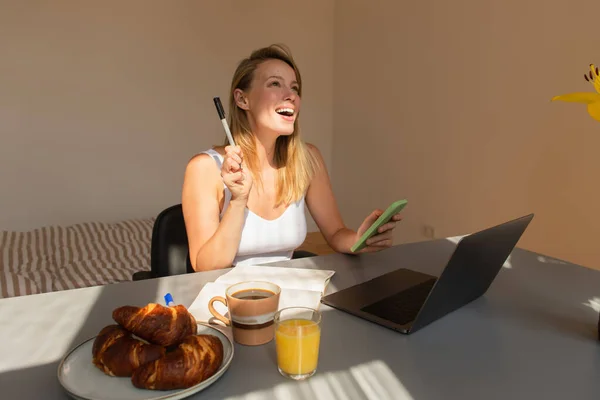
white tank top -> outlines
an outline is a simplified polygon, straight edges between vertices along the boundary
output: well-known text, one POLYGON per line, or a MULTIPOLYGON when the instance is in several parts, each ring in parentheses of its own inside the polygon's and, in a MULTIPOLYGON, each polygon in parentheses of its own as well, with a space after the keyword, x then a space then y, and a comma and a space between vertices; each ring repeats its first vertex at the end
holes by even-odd
MULTIPOLYGON (((304 206, 305 200, 304 195, 300 200, 289 205, 281 216, 273 220, 264 219, 245 208, 244 223, 237 254, 232 265, 239 265, 260 264, 291 259, 294 250, 300 246, 306 238, 307 228, 304 206)), ((200 152, 210 155, 215 161, 220 170, 223 162, 223 156, 213 149, 200 152)), ((219 217, 222 218, 229 204, 231 197, 231 192, 224 183, 224 205, 219 217)))

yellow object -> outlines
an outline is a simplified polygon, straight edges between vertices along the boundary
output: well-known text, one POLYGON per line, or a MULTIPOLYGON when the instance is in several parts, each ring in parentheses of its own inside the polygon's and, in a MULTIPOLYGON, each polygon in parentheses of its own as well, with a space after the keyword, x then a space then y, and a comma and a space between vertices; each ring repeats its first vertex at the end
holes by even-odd
POLYGON ((598 67, 594 66, 594 64, 590 64, 590 70, 589 74, 584 74, 585 80, 591 83, 596 91, 596 93, 590 92, 577 92, 553 97, 552 101, 578 102, 579 103, 587 104, 587 110, 591 117, 600 122, 600 79, 598 67))
POLYGON ((285 373, 292 375, 302 375, 310 373, 317 369, 319 351, 320 337, 320 327, 315 321, 300 319, 292 319, 281 321, 277 327, 275 334, 278 367, 285 373))

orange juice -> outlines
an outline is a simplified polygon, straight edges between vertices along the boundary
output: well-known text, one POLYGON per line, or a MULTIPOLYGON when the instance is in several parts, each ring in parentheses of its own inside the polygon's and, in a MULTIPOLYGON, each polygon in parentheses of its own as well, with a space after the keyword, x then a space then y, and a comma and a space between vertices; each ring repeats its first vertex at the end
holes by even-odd
POLYGON ((291 375, 302 375, 309 374, 315 371, 317 367, 319 350, 320 336, 320 328, 319 324, 311 320, 297 319, 292 319, 283 321, 278 324, 275 334, 278 367, 285 373, 291 375))

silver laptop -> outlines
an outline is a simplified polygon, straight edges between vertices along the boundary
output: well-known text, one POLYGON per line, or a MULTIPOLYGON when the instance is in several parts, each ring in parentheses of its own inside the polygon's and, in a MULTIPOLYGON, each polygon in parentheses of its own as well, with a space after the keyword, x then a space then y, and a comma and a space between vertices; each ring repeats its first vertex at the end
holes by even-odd
POLYGON ((533 218, 533 213, 520 218, 465 236, 460 240, 440 276, 438 277, 403 268, 323 297, 322 303, 402 333, 410 334, 454 311, 482 296, 488 289, 533 218))

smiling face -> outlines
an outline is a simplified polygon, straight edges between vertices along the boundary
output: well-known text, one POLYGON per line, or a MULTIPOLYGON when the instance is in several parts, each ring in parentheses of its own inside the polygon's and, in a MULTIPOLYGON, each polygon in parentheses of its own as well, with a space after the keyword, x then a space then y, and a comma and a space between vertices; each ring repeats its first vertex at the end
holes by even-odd
POLYGON ((300 89, 295 72, 287 63, 277 59, 269 59, 259 64, 254 72, 252 81, 249 89, 244 92, 237 88, 234 93, 236 103, 241 109, 246 110, 251 130, 256 133, 273 133, 277 136, 282 135, 291 135, 294 131, 294 125, 300 110, 300 89))

